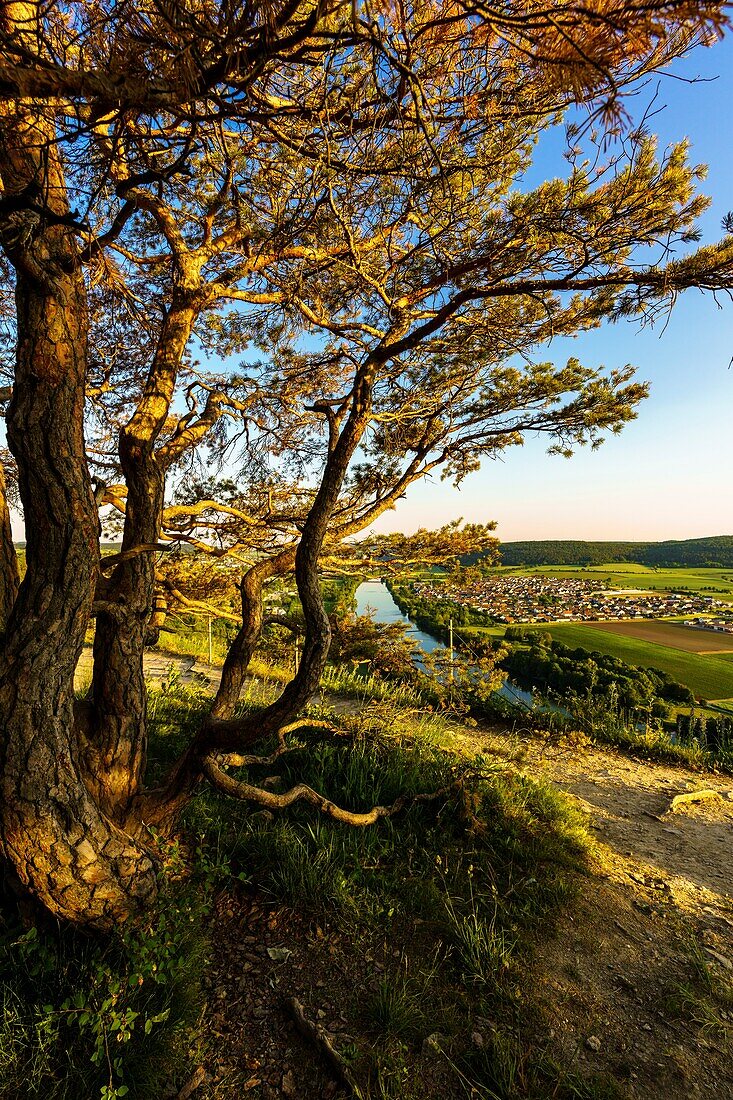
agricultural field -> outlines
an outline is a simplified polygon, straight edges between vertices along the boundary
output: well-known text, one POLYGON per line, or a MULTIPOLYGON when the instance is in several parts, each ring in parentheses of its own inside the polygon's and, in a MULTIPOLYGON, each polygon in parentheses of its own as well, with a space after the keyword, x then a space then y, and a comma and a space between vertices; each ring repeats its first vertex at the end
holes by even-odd
POLYGON ((613 563, 606 565, 596 565, 585 567, 546 566, 528 567, 502 567, 495 570, 496 575, 539 576, 588 580, 605 580, 612 588, 647 590, 651 591, 686 590, 693 592, 704 592, 717 599, 733 603, 733 568, 679 568, 657 569, 634 563, 613 563))
MULTIPOLYGON (((610 626, 641 624, 578 624, 572 623, 532 627, 548 632, 565 645, 612 655, 634 665, 661 669, 678 681, 686 685, 700 698, 711 700, 733 699, 733 652, 718 652, 714 654, 685 651, 667 644, 662 644, 606 628, 610 626)), ((672 625, 659 623, 646 625, 672 625)))
MULTIPOLYGON (((733 700, 733 638, 711 632, 693 630, 671 620, 624 620, 612 622, 528 624, 527 629, 546 631, 566 645, 611 655, 635 665, 660 669, 691 689, 697 697, 709 700, 733 700)), ((499 576, 535 576, 568 579, 606 581, 609 588, 648 591, 684 590, 709 595, 718 600, 733 603, 733 569, 696 567, 657 569, 634 563, 613 563, 586 567, 545 566, 529 567, 503 567, 491 572, 499 576)), ((487 627, 478 625, 467 629, 499 639, 505 631, 503 626, 487 627)))
POLYGON ((686 626, 682 623, 665 620, 632 620, 628 621, 600 622, 593 625, 608 632, 677 649, 689 653, 722 655, 727 652, 733 660, 733 635, 686 626))

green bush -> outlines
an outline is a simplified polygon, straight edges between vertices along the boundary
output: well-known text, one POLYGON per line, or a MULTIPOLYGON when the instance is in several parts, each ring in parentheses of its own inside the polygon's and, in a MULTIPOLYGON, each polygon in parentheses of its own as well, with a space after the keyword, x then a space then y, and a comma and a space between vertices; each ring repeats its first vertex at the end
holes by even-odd
POLYGON ((189 1032, 198 1019, 202 1004, 198 978, 203 947, 200 901, 190 886, 184 891, 167 891, 156 914, 144 924, 123 929, 118 936, 103 942, 59 927, 23 929, 7 901, 0 936, 0 988, 2 992, 2 1015, 0 1019, 0 1096, 4 1099, 51 1097, 55 1100, 138 1098, 158 1099, 164 1084, 186 1069, 189 1032))

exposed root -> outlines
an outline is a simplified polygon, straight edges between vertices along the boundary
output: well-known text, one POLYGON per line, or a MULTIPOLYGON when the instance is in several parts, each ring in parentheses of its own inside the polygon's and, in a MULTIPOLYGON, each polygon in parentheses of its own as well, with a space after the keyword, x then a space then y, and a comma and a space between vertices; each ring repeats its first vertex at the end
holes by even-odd
POLYGON ((462 788, 464 782, 460 779, 447 786, 432 792, 410 796, 401 796, 389 806, 375 806, 365 812, 353 812, 338 806, 330 800, 305 784, 298 784, 283 793, 278 794, 230 776, 215 757, 209 756, 202 761, 203 772, 215 788, 237 799, 255 804, 271 811, 281 811, 300 801, 309 803, 325 815, 339 822, 359 827, 373 825, 380 819, 393 816, 409 805, 434 801, 456 792, 462 788))
POLYGON ((334 1047, 323 1029, 317 1023, 307 1019, 302 1004, 294 997, 285 1000, 285 1008, 295 1023, 300 1034, 314 1045, 337 1078, 348 1091, 350 1095, 360 1099, 362 1094, 351 1073, 345 1060, 334 1047))
POLYGON ((286 754, 298 750, 300 746, 292 746, 287 744, 285 739, 289 735, 302 729, 317 730, 321 735, 326 734, 346 738, 350 736, 328 721, 302 719, 289 724, 281 728, 278 734, 278 748, 267 756, 249 755, 230 753, 217 755, 218 762, 231 767, 244 767, 269 764, 286 754))

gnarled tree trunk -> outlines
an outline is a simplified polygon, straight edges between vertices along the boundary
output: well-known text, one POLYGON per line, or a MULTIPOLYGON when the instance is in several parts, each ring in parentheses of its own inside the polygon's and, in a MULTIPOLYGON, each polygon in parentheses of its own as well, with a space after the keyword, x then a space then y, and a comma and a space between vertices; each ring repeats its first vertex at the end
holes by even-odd
MULTIPOLYGON (((104 592, 107 609, 98 612, 96 620, 92 693, 93 699, 90 751, 90 770, 103 776, 96 796, 109 814, 122 821, 143 782, 147 747, 147 692, 143 664, 146 636, 155 597, 155 558, 151 552, 143 552, 118 563, 104 592)), ((165 490, 166 465, 155 452, 155 445, 168 416, 178 371, 198 311, 184 300, 171 308, 164 322, 148 378, 135 412, 120 434, 119 453, 127 487, 126 511, 122 545, 122 552, 157 543, 160 537, 165 490)))
MULTIPOLYGON (((108 928, 148 902, 156 891, 153 864, 144 849, 105 818, 85 783, 78 734, 75 728, 73 678, 89 619, 98 572, 98 516, 86 463, 83 434, 87 343, 86 294, 57 149, 47 123, 23 107, 0 114, 0 175, 6 206, 0 214, 0 243, 15 267, 18 328, 15 383, 7 419, 9 445, 18 463, 19 490, 25 516, 27 570, 8 621, 0 664, 0 836, 2 850, 21 883, 53 914, 84 924, 108 928)), ((20 18, 22 35, 32 26, 33 5, 8 5, 4 19, 20 18)))
POLYGON ((295 549, 288 549, 272 558, 255 564, 243 576, 240 584, 242 624, 230 646, 225 659, 219 687, 209 716, 216 721, 232 718, 241 694, 248 668, 261 637, 264 623, 263 598, 263 588, 266 581, 287 571, 294 563, 295 549))

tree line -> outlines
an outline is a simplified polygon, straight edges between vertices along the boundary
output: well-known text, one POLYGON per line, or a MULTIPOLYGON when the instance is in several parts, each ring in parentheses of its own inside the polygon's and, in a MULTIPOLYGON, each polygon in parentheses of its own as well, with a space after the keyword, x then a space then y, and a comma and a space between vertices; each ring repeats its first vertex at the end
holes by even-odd
MULTIPOLYGON (((651 542, 592 542, 580 540, 545 540, 502 543, 500 549, 501 564, 507 566, 530 566, 553 565, 573 566, 602 565, 616 563, 634 563, 655 567, 676 567, 687 566, 733 568, 733 536, 716 536, 690 540, 651 542)), ((478 556, 469 556, 465 564, 475 564, 478 556)))

